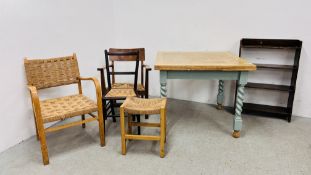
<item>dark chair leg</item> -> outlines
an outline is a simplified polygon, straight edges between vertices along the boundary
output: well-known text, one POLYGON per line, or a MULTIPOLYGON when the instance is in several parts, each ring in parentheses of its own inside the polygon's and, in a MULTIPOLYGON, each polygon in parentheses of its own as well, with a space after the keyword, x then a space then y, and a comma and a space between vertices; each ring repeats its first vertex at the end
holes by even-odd
MULTIPOLYGON (((149 98, 148 94, 145 94, 145 98, 148 99, 149 98)), ((145 115, 145 119, 149 119, 149 115, 145 115)))
POLYGON ((102 100, 102 106, 103 112, 104 122, 107 118, 107 111, 106 100, 102 100))
POLYGON ((103 117, 103 127, 105 132, 106 132, 105 127, 105 121, 107 118, 107 113, 106 100, 103 100, 102 98, 102 103, 103 117))
MULTIPOLYGON (((82 122, 83 121, 85 120, 85 115, 81 115, 82 122)), ((86 128, 84 127, 86 126, 84 122, 82 125, 82 128, 86 128)))
POLYGON ((287 119, 288 123, 292 122, 291 121, 291 115, 290 115, 286 117, 288 118, 287 119))
MULTIPOLYGON (((140 122, 140 115, 136 115, 137 121, 139 124, 140 122)), ((138 135, 142 134, 141 133, 141 128, 142 127, 138 126, 138 135)))
POLYGON ((113 122, 116 122, 115 114, 114 105, 114 100, 110 100, 110 106, 112 114, 113 122))

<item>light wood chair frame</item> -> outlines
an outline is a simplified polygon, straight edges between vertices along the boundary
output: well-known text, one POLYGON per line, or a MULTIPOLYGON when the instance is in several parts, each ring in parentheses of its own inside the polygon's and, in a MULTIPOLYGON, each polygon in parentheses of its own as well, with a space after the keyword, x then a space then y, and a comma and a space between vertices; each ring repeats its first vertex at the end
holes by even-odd
MULTIPOLYGON (((38 92, 36 86, 28 85, 28 88, 30 93, 33 110, 35 122, 37 140, 39 140, 41 144, 42 157, 44 166, 49 164, 49 158, 46 140, 46 133, 52 132, 79 125, 82 125, 83 129, 84 128, 86 123, 91 122, 97 120, 99 125, 100 144, 102 147, 105 146, 105 131, 103 119, 102 101, 102 97, 100 85, 99 81, 96 78, 92 77, 88 78, 84 78, 79 76, 77 79, 78 88, 79 94, 82 94, 82 86, 81 81, 92 81, 94 84, 96 91, 97 104, 98 110, 98 114, 97 116, 91 113, 88 114, 92 117, 90 118, 85 119, 85 115, 82 115, 82 120, 69 123, 57 126, 45 128, 41 112, 40 102, 38 92)), ((25 64, 29 62, 28 58, 25 58, 24 63, 25 61, 25 64)), ((76 61, 77 60, 76 55, 74 52, 73 57, 76 61)), ((74 83, 68 83, 71 84, 76 84, 74 83)), ((46 87, 44 88, 49 88, 50 87, 46 87)))
POLYGON ((124 104, 123 103, 120 107, 120 117, 121 137, 121 151, 122 155, 126 155, 126 141, 129 140, 143 140, 156 141, 160 141, 160 157, 163 158, 165 157, 165 153, 166 133, 166 100, 165 100, 160 110, 160 123, 156 123, 138 122, 133 122, 132 117, 132 115, 137 115, 137 114, 126 112, 124 104), (147 127, 159 127, 160 129, 160 136, 144 135, 136 135, 132 134, 132 126, 147 127), (126 132, 125 123, 125 113, 128 113, 127 114, 127 130, 126 132))

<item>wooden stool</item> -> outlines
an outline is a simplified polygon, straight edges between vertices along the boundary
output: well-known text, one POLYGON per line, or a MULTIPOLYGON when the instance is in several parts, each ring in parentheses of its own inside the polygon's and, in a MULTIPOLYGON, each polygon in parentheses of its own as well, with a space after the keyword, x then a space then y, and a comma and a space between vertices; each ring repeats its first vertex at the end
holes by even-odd
POLYGON ((120 110, 120 120, 121 132, 122 154, 125 155, 126 153, 126 140, 160 140, 160 156, 162 159, 165 155, 164 149, 164 145, 166 138, 166 98, 145 99, 134 97, 127 97, 123 104, 121 105, 120 110), (138 122, 133 122, 131 116, 133 114, 160 114, 160 123, 147 123, 143 122, 137 123, 138 122), (151 127, 160 127, 160 136, 140 135, 136 135, 132 134, 132 126, 151 127), (125 131, 125 111, 128 115, 128 132, 125 131))

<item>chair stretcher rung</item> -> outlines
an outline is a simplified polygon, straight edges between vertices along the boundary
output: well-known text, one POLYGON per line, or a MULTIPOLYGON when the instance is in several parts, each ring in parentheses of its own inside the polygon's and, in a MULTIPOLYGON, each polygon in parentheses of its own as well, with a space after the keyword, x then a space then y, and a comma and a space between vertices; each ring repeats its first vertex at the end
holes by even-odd
POLYGON ((98 119, 96 118, 87 118, 87 119, 79 121, 73 122, 66 124, 58 126, 52 127, 45 129, 45 132, 51 132, 63 129, 74 126, 80 125, 84 123, 87 123, 98 119))
POLYGON ((135 126, 150 127, 160 127, 160 123, 152 123, 138 122, 140 123, 136 122, 131 122, 130 124, 131 126, 135 126))
POLYGON ((97 118, 97 116, 91 113, 89 113, 90 116, 94 118, 97 118))
POLYGON ((160 140, 160 136, 155 136, 141 135, 134 135, 126 134, 125 137, 125 139, 138 140, 160 140))

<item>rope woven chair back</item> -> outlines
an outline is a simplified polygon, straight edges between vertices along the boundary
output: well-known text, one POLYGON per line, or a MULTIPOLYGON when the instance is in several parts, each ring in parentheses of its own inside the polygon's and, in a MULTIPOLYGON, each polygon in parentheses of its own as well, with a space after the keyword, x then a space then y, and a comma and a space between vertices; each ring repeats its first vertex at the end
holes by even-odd
POLYGON ((38 89, 42 89, 47 88, 71 84, 79 82, 78 77, 80 76, 77 59, 75 53, 71 56, 59 57, 55 58, 43 59, 34 59, 30 60, 25 57, 24 63, 26 74, 27 80, 27 84, 34 86, 38 89))
MULTIPOLYGON (((109 51, 109 53, 123 53, 134 52, 138 52, 139 54, 139 61, 145 61, 145 49, 143 48, 138 48, 124 49, 114 48, 110 48, 109 51)), ((128 55, 122 56, 124 55, 120 55, 114 56, 116 55, 112 55, 109 57, 110 61, 136 61, 136 56, 132 55, 128 55)))

